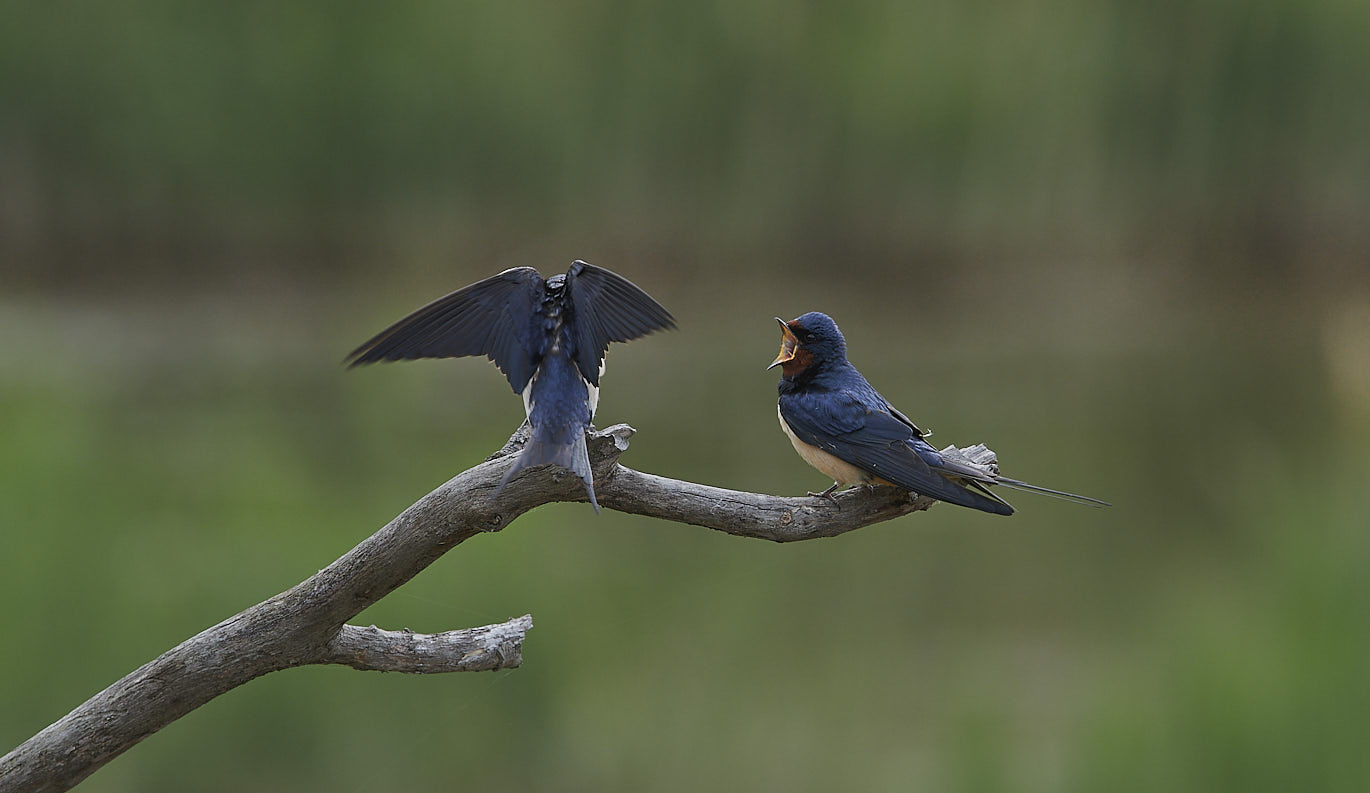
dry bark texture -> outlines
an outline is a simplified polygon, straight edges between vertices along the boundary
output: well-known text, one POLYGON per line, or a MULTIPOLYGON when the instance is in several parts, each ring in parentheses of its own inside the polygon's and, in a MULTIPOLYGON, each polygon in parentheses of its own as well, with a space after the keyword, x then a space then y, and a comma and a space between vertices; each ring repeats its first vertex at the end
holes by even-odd
MULTIPOLYGON (((494 502, 490 497, 527 436, 525 424, 498 453, 434 490, 340 558, 300 584, 199 633, 122 678, 0 759, 0 793, 67 790, 145 737, 228 690, 275 670, 311 664, 341 664, 364 670, 427 673, 502 669, 520 666, 522 642, 533 621, 526 615, 501 624, 429 635, 348 625, 347 621, 411 578, 454 546, 479 533, 499 531, 524 512, 548 502, 586 500, 583 484, 571 473, 546 466, 521 471, 494 502)), ((603 508, 707 527, 735 535, 784 542, 833 536, 929 507, 933 501, 894 488, 858 489, 836 495, 836 503, 812 497, 785 498, 718 488, 637 472, 618 463, 634 430, 623 423, 591 435, 589 448, 599 501, 603 508)), ((992 467, 994 454, 982 446, 946 452, 992 467)))

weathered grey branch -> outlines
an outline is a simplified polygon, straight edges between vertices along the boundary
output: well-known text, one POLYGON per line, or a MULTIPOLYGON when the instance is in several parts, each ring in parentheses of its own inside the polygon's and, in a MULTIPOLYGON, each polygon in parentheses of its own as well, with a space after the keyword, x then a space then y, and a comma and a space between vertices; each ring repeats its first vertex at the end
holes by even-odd
POLYGON ((387 671, 413 673, 437 673, 461 671, 486 671, 521 666, 521 645, 526 633, 532 626, 532 616, 525 615, 501 624, 434 634, 421 634, 408 631, 388 631, 372 626, 365 628, 345 624, 327 645, 317 662, 346 665, 363 671, 387 671))
MULTIPOLYGON (((647 474, 617 464, 602 485, 597 475, 596 490, 600 504, 615 510, 707 527, 735 535, 784 542, 830 537, 929 508, 936 500, 891 487, 856 488, 835 494, 836 504, 816 497, 779 497, 713 487, 647 474)), ((995 453, 981 444, 963 449, 948 447, 941 453, 997 473, 995 453)), ((633 432, 627 425, 618 425, 605 432, 633 432)))
MULTIPOLYGON (((122 678, 0 759, 0 793, 66 790, 144 738, 220 694, 271 671, 310 664, 344 664, 369 671, 436 672, 509 668, 521 664, 521 642, 532 621, 526 616, 495 626, 430 635, 355 627, 344 623, 424 569, 452 547, 480 533, 498 531, 527 510, 554 501, 585 501, 584 487, 575 476, 558 468, 540 467, 521 472, 494 502, 490 498, 527 434, 522 427, 498 453, 429 493, 380 530, 309 579, 198 634, 122 678)), ((617 463, 634 430, 621 424, 593 434, 588 444, 600 505, 620 511, 708 527, 733 534, 782 542, 832 536, 929 507, 932 501, 890 487, 839 493, 835 503, 810 497, 786 498, 722 489, 636 472, 617 463)), ((981 447, 964 452, 974 462, 993 465, 993 453, 981 447)))

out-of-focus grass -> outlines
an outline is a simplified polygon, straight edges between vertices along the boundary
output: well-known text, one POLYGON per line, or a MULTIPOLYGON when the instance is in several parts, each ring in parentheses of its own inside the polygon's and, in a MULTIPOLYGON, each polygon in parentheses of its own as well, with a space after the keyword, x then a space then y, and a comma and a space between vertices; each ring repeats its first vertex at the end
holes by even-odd
POLYGON ((1252 501, 1244 525, 1252 545, 1241 550, 1242 563, 1179 585, 1159 611, 1152 639, 1127 665, 1143 670, 1140 685, 1103 696, 1086 722, 1081 752, 1074 762, 1072 790, 1350 790, 1363 788, 1370 777, 1370 765, 1364 755, 1370 700, 1365 664, 1370 658, 1370 590, 1363 567, 1370 554, 1366 509, 1357 494, 1363 469, 1343 474, 1301 473, 1252 501), (1313 501, 1293 495, 1301 490, 1321 494, 1313 501))
MULTIPOLYGON (((349 790, 464 786, 530 790, 901 790, 1159 790, 1360 789, 1370 782, 1361 747, 1369 718, 1365 509, 1356 496, 1370 471, 1358 450, 1364 429, 1338 418, 1310 327, 1278 317, 1257 338, 1206 334, 1219 320, 1171 317, 1169 332, 1062 344, 1048 329, 972 326, 919 345, 907 337, 952 320, 839 311, 851 297, 840 287, 824 295, 852 341, 852 356, 886 394, 949 443, 990 442, 1013 475, 1114 500, 1106 512, 1020 495, 1020 514, 1006 521, 946 506, 836 539, 782 547, 568 504, 540 508, 498 534, 472 539, 357 619, 386 626, 436 631, 534 613, 523 669, 492 674, 415 677, 308 668, 271 675, 220 698, 144 742, 85 783, 90 790, 349 790)), ((0 667, 0 744, 14 745, 116 678, 194 632, 309 575, 445 478, 484 458, 520 420, 520 404, 482 361, 424 362, 343 373, 335 362, 347 345, 319 340, 371 330, 350 313, 223 323, 219 332, 149 314, 114 315, 104 332, 68 332, 75 314, 32 311, 22 325, 66 342, 53 357, 7 357, 0 407, 0 627, 8 639, 0 667), (149 346, 120 347, 141 328, 149 346)), ((624 462, 646 471, 750 489, 793 494, 824 483, 793 455, 774 422, 769 317, 726 302, 705 316, 687 299, 677 310, 683 330, 613 349, 600 422, 629 421, 641 430, 624 462)), ((804 285, 774 296, 780 309, 819 292, 804 285)))

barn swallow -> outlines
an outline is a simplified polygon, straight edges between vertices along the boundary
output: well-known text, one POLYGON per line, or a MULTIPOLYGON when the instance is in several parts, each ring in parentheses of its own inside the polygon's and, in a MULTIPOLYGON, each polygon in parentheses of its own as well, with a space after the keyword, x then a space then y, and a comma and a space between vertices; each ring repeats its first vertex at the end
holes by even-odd
POLYGON ((789 322, 776 318, 782 328, 781 352, 767 369, 782 366, 778 408, 780 425, 801 457, 812 466, 835 481, 825 492, 808 494, 833 500, 833 492, 844 485, 873 484, 893 485, 935 499, 996 514, 1011 515, 1015 509, 987 487, 994 484, 1097 506, 1109 506, 1107 502, 1025 483, 944 456, 924 440, 928 434, 886 400, 847 359, 845 339, 834 321, 824 313, 809 312, 789 322))
POLYGON ((486 355, 504 373, 514 392, 522 395, 532 435, 494 493, 496 497, 515 472, 535 465, 552 464, 569 470, 582 479, 591 504, 598 511, 585 437, 597 406, 606 350, 610 342, 626 342, 656 330, 676 327, 672 315, 638 286, 611 271, 576 259, 567 272, 544 279, 531 267, 515 267, 449 294, 423 306, 376 335, 346 357, 349 368, 373 362, 486 355))

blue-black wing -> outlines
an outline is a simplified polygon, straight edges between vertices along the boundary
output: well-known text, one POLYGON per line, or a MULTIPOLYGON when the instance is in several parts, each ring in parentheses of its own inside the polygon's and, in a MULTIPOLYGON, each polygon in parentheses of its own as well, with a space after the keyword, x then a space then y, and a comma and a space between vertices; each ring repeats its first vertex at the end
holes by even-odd
POLYGON ((536 313, 544 293, 542 276, 530 266, 510 269, 444 296, 420 308, 392 325, 350 353, 345 360, 352 367, 372 362, 486 355, 500 368, 517 394, 522 392, 536 368, 535 333, 536 313))
POLYGON ((626 342, 656 330, 675 328, 675 322, 670 313, 648 294, 630 281, 608 270, 577 260, 566 273, 566 283, 570 304, 577 366, 587 382, 594 386, 599 384, 600 365, 610 342, 626 342))
POLYGON ((918 437, 908 423, 846 391, 818 391, 785 394, 780 398, 780 412, 786 423, 799 439, 823 450, 874 476, 920 494, 959 505, 999 514, 1012 514, 1012 507, 991 495, 964 487, 939 473, 924 455, 929 453, 934 464, 941 456, 918 437))

